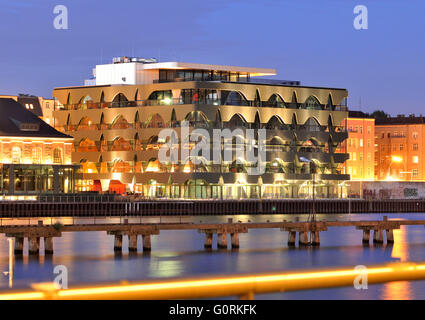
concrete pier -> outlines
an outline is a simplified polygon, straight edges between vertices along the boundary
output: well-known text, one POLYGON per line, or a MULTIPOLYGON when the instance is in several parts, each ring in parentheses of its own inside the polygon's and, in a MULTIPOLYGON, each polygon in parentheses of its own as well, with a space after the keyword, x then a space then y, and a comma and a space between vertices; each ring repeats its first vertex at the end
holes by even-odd
POLYGON ((137 245, 138 239, 137 235, 133 235, 133 234, 128 236, 129 240, 129 243, 128 248, 129 252, 137 252, 137 245))
POLYGON ((14 254, 18 255, 22 255, 23 253, 24 241, 24 237, 15 237, 14 246, 14 254))
POLYGON ((27 239, 29 240, 28 242, 29 248, 28 253, 31 255, 38 255, 39 253, 39 248, 40 238, 38 237, 31 237, 27 239))
POLYGON ((53 254, 53 237, 44 237, 44 245, 45 255, 49 255, 53 254))
POLYGON ((289 231, 288 238, 288 246, 295 246, 296 244, 296 231, 289 231))
POLYGON ((123 236, 119 234, 115 234, 114 237, 114 251, 122 251, 122 244, 123 236))
POLYGON ((312 245, 315 246, 319 246, 320 244, 320 235, 319 231, 316 231, 312 232, 312 245))
POLYGON ((149 234, 145 234, 147 235, 142 235, 143 243, 143 251, 151 251, 151 235, 149 234))
POLYGON ((383 233, 382 229, 374 229, 374 240, 373 238, 374 243, 380 244, 383 243, 383 233))
POLYGON ((299 245, 309 245, 309 236, 307 231, 300 231, 299 234, 299 245))
POLYGON ((362 240, 363 244, 369 244, 370 242, 370 229, 363 229, 363 238, 362 240))
POLYGON ((221 249, 227 249, 227 234, 225 233, 221 233, 216 235, 218 236, 217 243, 217 247, 221 249))
POLYGON ((387 229, 386 231, 386 235, 387 243, 394 243, 394 238, 393 229, 387 229))
POLYGON ((239 248, 239 233, 232 233, 231 236, 231 244, 232 248, 239 248))
POLYGON ((205 238, 204 247, 206 249, 211 249, 213 244, 213 233, 206 232, 205 234, 205 238))

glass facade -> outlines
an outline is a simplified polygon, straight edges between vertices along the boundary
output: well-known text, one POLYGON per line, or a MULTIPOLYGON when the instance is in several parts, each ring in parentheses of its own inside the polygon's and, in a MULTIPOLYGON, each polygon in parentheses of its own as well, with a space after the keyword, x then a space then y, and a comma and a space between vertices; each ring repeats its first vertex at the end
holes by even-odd
POLYGON ((21 164, 2 164, 0 168, 0 194, 11 195, 50 193, 72 193, 76 190, 74 184, 75 178, 75 174, 78 166, 70 165, 37 165, 31 164, 27 165, 21 164))

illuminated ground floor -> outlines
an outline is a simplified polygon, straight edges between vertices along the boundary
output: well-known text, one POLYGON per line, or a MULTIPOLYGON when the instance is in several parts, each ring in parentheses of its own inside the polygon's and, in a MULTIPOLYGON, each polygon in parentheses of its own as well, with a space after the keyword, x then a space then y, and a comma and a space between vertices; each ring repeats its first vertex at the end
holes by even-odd
POLYGON ((96 191, 100 193, 107 193, 124 194, 129 193, 138 195, 145 198, 191 199, 264 199, 313 198, 313 193, 316 198, 347 198, 347 183, 344 181, 333 180, 319 181, 306 180, 301 181, 293 180, 274 183, 209 183, 201 179, 192 179, 188 180, 183 183, 176 183, 170 182, 162 183, 152 179, 145 183, 137 183, 135 182, 127 184, 122 183, 118 180, 111 180, 104 179, 100 180, 79 180, 77 183, 77 191, 96 191))
POLYGON ((59 193, 75 193, 75 188, 76 172, 79 167, 78 165, 55 165, 33 164, 0 164, 0 195, 7 196, 21 196, 26 195, 28 196, 47 193, 61 194, 59 193))

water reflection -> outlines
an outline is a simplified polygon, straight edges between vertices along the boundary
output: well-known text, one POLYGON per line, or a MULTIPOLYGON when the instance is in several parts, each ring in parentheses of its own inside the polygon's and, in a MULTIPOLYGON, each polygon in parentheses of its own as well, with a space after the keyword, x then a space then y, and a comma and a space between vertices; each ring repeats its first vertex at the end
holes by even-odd
MULTIPOLYGON (((383 290, 382 299, 397 300, 403 300, 412 299, 412 292, 411 287, 409 282, 405 281, 401 281, 397 282, 391 282, 383 285, 383 290)), ((407 228, 403 226, 400 227, 402 228, 394 230, 394 243, 388 247, 392 248, 392 252, 391 257, 397 259, 401 262, 409 261, 409 253, 407 232, 407 228)))
MULTIPOLYGON (((113 237, 105 232, 63 232, 62 238, 54 238, 54 256, 15 256, 14 288, 29 287, 31 283, 50 281, 54 279, 53 269, 57 265, 64 265, 68 268, 69 286, 77 284, 128 281, 177 277, 189 277, 225 274, 235 274, 336 267, 353 267, 357 265, 370 265, 396 261, 425 260, 425 229, 421 226, 410 226, 394 231, 395 242, 393 246, 362 246, 362 231, 351 227, 345 228, 331 228, 326 232, 321 233, 321 247, 287 248, 288 233, 275 229, 251 230, 245 234, 239 234, 240 250, 217 250, 215 241, 212 250, 204 250, 204 235, 195 230, 187 231, 161 231, 160 235, 152 237, 152 252, 143 252, 140 240, 138 247, 140 252, 132 254, 128 253, 128 237, 123 238, 123 253, 113 252, 113 237)), ((425 298, 425 284, 421 282, 401 283, 372 286, 367 290, 356 290, 352 288, 330 289, 316 291, 275 294, 266 296, 272 299, 392 299, 425 298)), ((298 217, 302 220, 306 220, 307 215, 283 215, 251 216, 242 215, 238 216, 221 216, 183 217, 184 222, 227 222, 227 218, 233 218, 233 222, 241 221, 245 222, 282 221, 293 221, 298 217)), ((318 220, 382 220, 382 215, 318 215, 318 220)), ((8 243, 4 235, 0 235, 0 272, 8 271, 8 243)), ((404 214, 402 215, 387 215, 391 218, 422 219, 424 215, 404 214)), ((72 223, 72 219, 62 219, 42 220, 46 224, 60 222, 64 224, 72 223)), ((75 219, 79 223, 100 223, 106 221, 98 219, 75 219)), ((2 276, 0 280, 0 287, 4 289, 8 287, 8 277, 2 276)), ((147 217, 142 219, 143 223, 159 221, 159 217, 147 217)), ((162 217, 163 222, 175 222, 181 217, 162 217)), ((140 218, 134 218, 134 222, 140 222, 140 218)), ((110 221, 119 222, 119 217, 110 221)), ((20 220, 24 224, 29 222, 20 220)))

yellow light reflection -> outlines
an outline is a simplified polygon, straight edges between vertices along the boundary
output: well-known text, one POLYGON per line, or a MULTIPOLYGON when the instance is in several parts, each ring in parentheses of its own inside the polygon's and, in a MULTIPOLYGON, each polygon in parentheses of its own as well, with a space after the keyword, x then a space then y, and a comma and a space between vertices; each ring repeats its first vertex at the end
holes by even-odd
MULTIPOLYGON (((397 282, 391 282, 384 285, 383 299, 390 300, 407 300, 412 299, 411 292, 411 284, 406 281, 401 281, 397 282)), ((396 259, 400 259, 400 262, 404 262, 408 261, 408 251, 407 242, 408 244, 406 228, 402 226, 399 230, 394 230, 394 242, 391 257, 396 259)))

